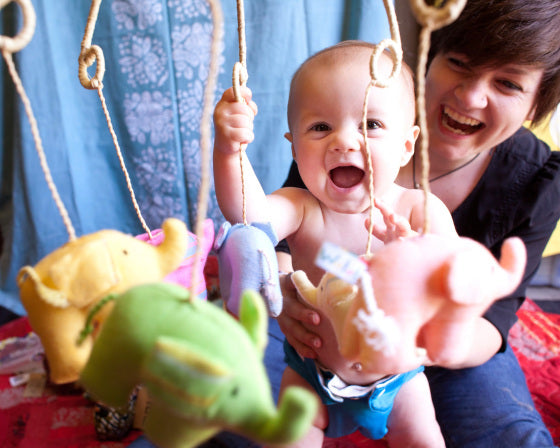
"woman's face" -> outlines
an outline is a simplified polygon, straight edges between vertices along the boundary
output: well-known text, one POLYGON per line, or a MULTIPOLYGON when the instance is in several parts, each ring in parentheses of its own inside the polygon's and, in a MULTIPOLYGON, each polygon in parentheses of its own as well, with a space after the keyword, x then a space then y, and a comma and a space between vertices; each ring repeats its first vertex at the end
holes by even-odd
POLYGON ((544 71, 536 66, 512 64, 496 68, 488 67, 472 67, 464 55, 457 53, 437 54, 431 64, 426 75, 426 106, 430 154, 454 161, 459 161, 491 148, 508 138, 532 115, 535 97, 544 71))

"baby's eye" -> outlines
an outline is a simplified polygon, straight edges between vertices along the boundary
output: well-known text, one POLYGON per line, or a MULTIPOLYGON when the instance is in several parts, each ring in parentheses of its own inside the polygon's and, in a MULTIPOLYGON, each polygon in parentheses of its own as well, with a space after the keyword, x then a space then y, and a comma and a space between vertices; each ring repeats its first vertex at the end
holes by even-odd
POLYGON ((317 123, 313 125, 312 125, 310 129, 310 130, 318 132, 325 132, 330 130, 330 127, 325 123, 317 123))
MULTIPOLYGON (((367 130, 369 131, 378 129, 382 127, 382 125, 380 121, 373 119, 368 119, 367 122, 367 130)), ((360 131, 361 131, 363 127, 361 122, 359 126, 360 131)))
POLYGON ((367 120, 367 128, 368 130, 372 130, 377 129, 381 127, 381 123, 379 121, 369 119, 371 120, 367 120))

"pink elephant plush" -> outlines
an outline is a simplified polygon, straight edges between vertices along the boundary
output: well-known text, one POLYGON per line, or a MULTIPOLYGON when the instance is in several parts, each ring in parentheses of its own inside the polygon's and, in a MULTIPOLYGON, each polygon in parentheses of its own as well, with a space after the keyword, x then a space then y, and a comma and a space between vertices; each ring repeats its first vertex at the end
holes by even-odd
POLYGON ((391 241, 367 260, 366 288, 349 284, 329 273, 325 275, 316 289, 303 272, 298 271, 291 276, 299 294, 330 320, 342 355, 347 359, 359 362, 364 370, 384 374, 394 374, 408 371, 428 362, 444 366, 452 364, 463 357, 474 334, 475 322, 493 302, 513 292, 520 282, 526 265, 526 252, 523 242, 517 238, 510 238, 504 242, 499 262, 484 246, 471 239, 428 234, 391 241))

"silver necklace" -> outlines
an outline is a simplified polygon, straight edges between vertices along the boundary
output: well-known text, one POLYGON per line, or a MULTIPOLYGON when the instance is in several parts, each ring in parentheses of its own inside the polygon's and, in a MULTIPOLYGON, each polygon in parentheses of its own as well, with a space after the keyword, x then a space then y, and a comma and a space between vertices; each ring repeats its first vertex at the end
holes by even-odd
MULTIPOLYGON (((451 174, 467 166, 473 162, 478 158, 481 153, 477 153, 475 156, 463 164, 447 172, 428 180, 429 184, 435 181, 451 174)), ((416 182, 415 169, 415 153, 413 156, 413 170, 412 168, 413 184, 415 189, 420 189, 420 184, 416 182)))

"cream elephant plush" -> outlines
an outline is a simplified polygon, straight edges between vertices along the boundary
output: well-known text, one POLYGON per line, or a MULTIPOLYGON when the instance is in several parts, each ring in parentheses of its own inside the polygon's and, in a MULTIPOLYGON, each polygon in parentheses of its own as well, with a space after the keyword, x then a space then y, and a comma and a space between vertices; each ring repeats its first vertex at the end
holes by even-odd
MULTIPOLYGON (((104 230, 83 236, 67 243, 42 259, 34 267, 24 266, 17 275, 22 303, 27 312, 31 326, 41 339, 50 370, 49 378, 54 383, 66 383, 76 381, 89 356, 95 334, 88 335, 81 344, 77 344, 80 333, 84 329, 89 312, 101 299, 109 294, 122 292, 134 285, 161 280, 180 265, 185 255, 189 238, 186 225, 178 219, 170 218, 163 223, 164 241, 157 247, 115 230, 104 230)), ((111 304, 96 315, 93 324, 96 332, 111 310, 111 304)))
POLYGON ((371 288, 359 288, 344 281, 329 273, 325 274, 317 288, 311 284, 304 272, 298 271, 292 275, 293 282, 301 296, 330 320, 342 355, 347 359, 359 362, 365 370, 382 374, 394 374, 409 371, 429 361, 442 366, 451 365, 463 356, 473 336, 474 323, 494 301, 511 293, 520 283, 526 265, 526 252, 523 242, 518 238, 510 238, 504 242, 499 263, 484 246, 468 238, 453 238, 429 234, 391 241, 365 261, 371 288))

